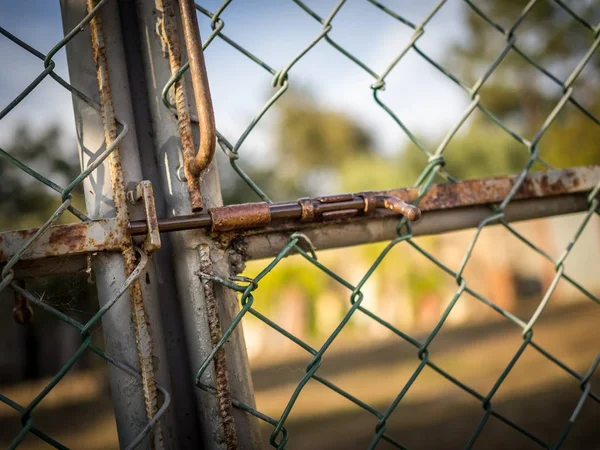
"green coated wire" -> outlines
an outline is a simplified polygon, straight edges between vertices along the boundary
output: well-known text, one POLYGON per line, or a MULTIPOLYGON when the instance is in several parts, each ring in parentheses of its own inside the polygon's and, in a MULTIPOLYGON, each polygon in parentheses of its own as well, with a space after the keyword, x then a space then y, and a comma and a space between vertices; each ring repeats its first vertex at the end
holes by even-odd
MULTIPOLYGON (((598 195, 600 184, 590 193, 587 212, 561 255, 555 259, 521 234, 505 220, 503 213, 535 164, 550 167, 540 156, 539 142, 567 104, 572 104, 595 124, 600 126, 600 120, 573 96, 573 85, 600 45, 600 26, 595 27, 561 0, 552 1, 595 37, 594 41, 564 82, 528 55, 518 44, 517 37, 520 27, 538 0, 530 0, 508 28, 503 27, 470 0, 464 0, 465 6, 506 39, 505 45, 472 87, 468 85, 421 49, 418 44, 430 22, 446 4, 446 0, 438 1, 417 25, 377 0, 364 0, 414 33, 408 41, 399 47, 398 53, 379 73, 330 36, 337 15, 346 4, 345 0, 338 1, 324 18, 301 0, 292 0, 303 12, 322 25, 320 31, 278 70, 223 32, 226 25, 223 16, 233 0, 225 0, 214 13, 197 4, 197 11, 210 19, 211 32, 202 46, 207 52, 217 38, 270 74, 275 91, 255 115, 237 139, 230 141, 218 131, 217 142, 228 158, 232 168, 259 198, 270 203, 270 197, 241 166, 243 144, 258 124, 288 90, 293 67, 323 41, 373 78, 371 85, 374 100, 384 115, 392 120, 425 157, 426 161, 414 184, 419 190, 415 205, 424 197, 438 177, 453 183, 457 179, 445 170, 444 152, 476 109, 526 150, 529 158, 505 199, 490 209, 490 214, 478 224, 457 270, 448 267, 414 241, 408 220, 398 220, 397 235, 379 254, 358 283, 354 285, 317 260, 314 250, 306 252, 300 244, 304 241, 311 245, 304 235, 293 234, 279 254, 253 279, 223 279, 212 274, 201 275, 241 293, 241 309, 214 348, 205 358, 195 374, 194 382, 198 388, 216 395, 207 373, 214 356, 249 313, 308 353, 305 370, 279 417, 273 418, 233 398, 233 406, 273 426, 269 441, 273 448, 287 449, 290 437, 286 425, 305 386, 311 380, 315 380, 373 417, 376 423, 369 448, 375 448, 382 439, 396 448, 407 448, 387 433, 387 423, 426 366, 481 403, 483 414, 464 448, 471 448, 476 444, 490 417, 494 417, 529 439, 533 445, 543 448, 559 448, 566 440, 586 401, 592 400, 600 404, 600 397, 592 389, 590 380, 600 361, 600 353, 585 374, 578 373, 533 340, 535 324, 543 314, 559 281, 564 280, 599 305, 600 299, 565 272, 565 262, 592 218, 599 213, 598 195), (384 411, 380 411, 319 374, 319 370, 331 346, 355 314, 363 314, 412 346, 420 363, 384 411), (410 246, 457 283, 457 288, 438 321, 423 341, 419 341, 368 309, 363 303, 364 295, 361 290, 390 252, 400 246, 410 246), (429 348, 465 292, 472 296, 521 330, 523 341, 487 394, 481 393, 451 375, 435 362, 429 348), (349 303, 347 311, 320 348, 314 348, 254 308, 261 280, 268 276, 283 259, 295 252, 347 291, 349 303), (500 307, 470 287, 464 274, 483 229, 492 224, 499 224, 537 254, 555 265, 555 275, 533 314, 525 320, 500 307), (496 410, 492 404, 494 397, 528 346, 580 383, 581 396, 555 444, 551 445, 496 410), (381 98, 389 75, 409 52, 413 52, 463 91, 470 99, 470 103, 433 151, 415 134, 381 98), (489 110, 480 94, 482 88, 507 56, 517 54, 540 74, 563 90, 562 96, 534 136, 529 139, 515 131, 489 110)), ((17 448, 30 433, 56 448, 66 448, 35 426, 33 416, 36 407, 88 349, 139 382, 140 374, 91 343, 91 329, 122 297, 132 282, 141 276, 147 263, 147 256, 137 248, 138 265, 111 301, 106 304, 85 324, 80 323, 15 283, 12 268, 66 209, 82 220, 88 220, 85 215, 71 206, 71 192, 105 160, 128 132, 127 124, 120 122, 121 131, 113 143, 63 189, 22 162, 0 149, 0 155, 29 175, 61 194, 62 204, 43 225, 7 263, 1 274, 0 291, 9 288, 58 319, 77 329, 83 338, 80 347, 38 395, 25 408, 0 393, 0 401, 19 412, 23 426, 8 448, 17 448)), ((45 55, 0 26, 0 34, 44 62, 41 73, 0 112, 0 120, 12 111, 48 76, 98 111, 98 105, 55 73, 54 55, 87 25, 107 0, 101 0, 89 14, 45 55)), ((128 448, 133 448, 142 441, 169 406, 170 394, 159 386, 164 399, 160 409, 128 448)), ((168 98, 172 87, 189 69, 187 63, 164 84, 161 101, 174 114, 175 108, 168 98)))
MULTIPOLYGON (((315 350, 251 307, 255 299, 249 292, 257 287, 259 282, 281 259, 281 252, 258 276, 242 297, 242 315, 249 312, 312 355, 305 375, 298 384, 270 437, 271 446, 284 449, 285 443, 277 437, 308 379, 315 379, 377 417, 379 421, 371 446, 375 447, 384 434, 386 420, 418 376, 423 367, 428 366, 482 402, 485 414, 465 447, 472 448, 489 417, 496 417, 529 438, 542 448, 551 448, 545 442, 500 414, 491 405, 492 398, 529 343, 551 360, 558 360, 532 341, 532 328, 539 313, 526 322, 497 306, 470 288, 462 275, 482 229, 491 224, 500 223, 512 233, 517 233, 504 219, 504 210, 514 196, 534 163, 550 166, 540 158, 537 144, 567 102, 573 104, 597 124, 600 124, 597 118, 572 97, 571 86, 597 47, 597 39, 567 81, 563 83, 546 69, 529 58, 516 44, 515 33, 536 2, 532 0, 526 5, 507 32, 470 2, 465 2, 503 35, 507 35, 507 44, 473 87, 469 87, 418 48, 416 42, 423 35, 426 25, 446 2, 439 2, 419 25, 415 25, 385 6, 373 0, 368 1, 392 17, 415 30, 412 38, 399 54, 379 76, 361 61, 329 37, 332 26, 331 20, 325 20, 300 0, 293 0, 301 9, 324 26, 322 33, 283 70, 278 72, 274 83, 275 87, 287 72, 315 43, 324 38, 330 45, 376 79, 372 87, 375 101, 400 127, 414 144, 429 157, 429 162, 415 184, 420 190, 417 202, 426 194, 438 174, 453 182, 455 179, 444 170, 443 151, 474 110, 479 109, 500 128, 529 150, 530 158, 507 197, 479 225, 457 273, 442 264, 414 243, 408 227, 406 232, 400 232, 407 224, 405 220, 398 226, 399 238, 386 247, 356 288, 341 279, 342 284, 352 290, 350 309, 319 352, 315 350), (421 364, 384 415, 317 374, 324 352, 355 311, 360 311, 417 347, 421 364), (459 287, 440 319, 424 342, 420 343, 361 306, 362 297, 360 286, 370 277, 387 253, 397 244, 405 241, 422 253, 456 279, 459 287), (521 328, 525 337, 521 346, 487 395, 482 396, 448 374, 430 360, 427 348, 438 333, 463 292, 467 292, 521 328), (385 78, 410 49, 414 49, 417 53, 471 96, 472 101, 455 126, 441 142, 435 152, 430 152, 379 97, 378 93, 384 86, 385 78), (534 138, 530 141, 509 128, 483 105, 477 93, 511 50, 521 55, 542 74, 562 86, 565 92, 534 138)), ((269 201, 269 197, 238 165, 240 146, 262 116, 279 97, 269 101, 233 146, 221 135, 219 143, 237 174, 264 200, 269 201)), ((557 262, 557 274, 555 278, 569 281, 597 302, 597 298, 565 274, 562 263, 597 207, 592 199, 589 213, 562 257, 557 262)), ((307 255, 303 255, 309 261, 339 281, 338 276, 307 255)), ((553 290, 553 282, 540 304, 540 314, 553 290)), ((582 377, 561 362, 559 366, 573 377, 582 377)), ((228 43, 248 56, 242 46, 228 39, 228 43)), ((338 13, 343 2, 339 2, 331 13, 331 17, 338 13)), ((226 280, 219 280, 231 288, 242 290, 226 280)), ((548 258, 543 251, 527 241, 534 250, 548 258)), ((589 390, 583 394, 581 402, 594 394, 589 390)), ((214 355, 214 351, 205 359, 203 370, 214 355)), ((282 252, 286 254, 290 249, 291 240, 282 252)), ((398 442, 395 447, 404 448, 398 442)), ((517 236, 522 240, 526 240, 522 235, 517 236)), ((201 11, 209 16, 209 12, 201 11)))

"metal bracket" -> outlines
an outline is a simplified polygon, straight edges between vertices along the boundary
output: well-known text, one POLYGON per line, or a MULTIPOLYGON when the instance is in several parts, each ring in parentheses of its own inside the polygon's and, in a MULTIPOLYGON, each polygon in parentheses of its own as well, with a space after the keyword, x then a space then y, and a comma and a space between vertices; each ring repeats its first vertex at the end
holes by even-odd
POLYGON ((144 251, 149 254, 156 251, 161 248, 160 234, 152 185, 150 181, 144 180, 139 183, 134 190, 127 192, 127 198, 130 203, 135 204, 141 200, 144 207, 147 226, 147 232, 143 244, 144 251))

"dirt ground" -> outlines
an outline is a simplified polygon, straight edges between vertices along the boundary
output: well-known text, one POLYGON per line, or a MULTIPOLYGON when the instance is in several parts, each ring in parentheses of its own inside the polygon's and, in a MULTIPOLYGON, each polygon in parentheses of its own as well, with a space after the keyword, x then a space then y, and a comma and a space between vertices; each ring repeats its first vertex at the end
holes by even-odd
MULTIPOLYGON (((387 421, 386 433, 409 449, 463 449, 484 414, 481 402, 426 367, 387 421)), ((578 382, 529 346, 492 399, 492 408, 551 446, 556 443, 573 413, 581 394, 578 382)), ((381 412, 385 410, 398 394, 419 364, 416 349, 397 339, 383 339, 372 345, 345 343, 330 348, 318 373, 381 412)), ((35 424, 60 442, 72 448, 98 449, 117 448, 116 430, 103 375, 86 373, 69 376, 36 410, 35 424)), ((286 424, 290 436, 288 449, 366 449, 374 435, 377 419, 338 394, 311 379, 301 393, 286 424)), ((431 346, 431 360, 483 396, 487 394, 522 342, 519 330, 504 321, 472 327, 443 330, 431 346)), ((548 311, 536 325, 534 340, 579 373, 585 373, 600 352, 600 309, 589 302, 548 311)), ((264 364, 254 368, 253 376, 258 409, 274 417, 279 417, 293 390, 302 377, 309 358, 307 354, 293 353, 284 362, 264 364)), ((587 398, 562 449, 600 449, 600 403, 587 398)), ((490 417, 474 447, 478 449, 527 449, 542 448, 496 418, 490 417)), ((18 418, 10 408, 0 405, 0 445, 6 446, 20 430, 18 418)), ((0 393, 24 402, 39 390, 39 383, 0 388, 0 393)), ((49 446, 33 436, 29 436, 21 448, 40 450, 49 446)), ((264 430, 266 448, 272 427, 266 425, 264 430)), ((600 374, 598 369, 591 380, 599 387, 600 374)), ((377 448, 394 448, 382 440, 377 448)))

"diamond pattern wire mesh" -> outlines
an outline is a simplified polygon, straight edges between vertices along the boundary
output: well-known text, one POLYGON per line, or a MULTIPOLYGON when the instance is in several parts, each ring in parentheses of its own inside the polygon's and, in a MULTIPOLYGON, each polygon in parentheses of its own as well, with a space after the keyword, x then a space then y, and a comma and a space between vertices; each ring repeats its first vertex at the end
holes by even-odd
MULTIPOLYGON (((600 184, 589 194, 589 209, 569 244, 558 258, 553 257, 527 239, 504 220, 504 211, 533 165, 537 163, 549 167, 541 158, 538 143, 568 102, 599 126, 599 119, 573 97, 573 85, 600 43, 600 26, 593 26, 561 0, 554 0, 555 7, 562 9, 594 37, 593 44, 567 79, 562 81, 522 52, 515 39, 520 25, 538 0, 530 0, 510 28, 503 28, 469 0, 465 4, 507 39, 505 46, 474 86, 467 86, 455 75, 420 49, 418 43, 431 20, 447 2, 440 1, 419 24, 413 23, 378 1, 365 0, 398 22, 398 26, 412 28, 413 36, 383 71, 376 72, 329 36, 337 15, 347 2, 338 2, 327 17, 322 17, 303 2, 295 0, 301 14, 306 14, 322 25, 322 30, 285 66, 278 71, 226 35, 222 14, 233 1, 226 0, 214 13, 197 4, 199 13, 211 19, 212 33, 205 40, 204 47, 209 48, 214 39, 219 38, 271 74, 276 92, 256 115, 242 134, 234 142, 219 133, 218 142, 236 172, 262 200, 270 202, 269 197, 238 164, 242 144, 267 112, 288 89, 293 66, 319 42, 324 41, 373 77, 372 91, 374 100, 429 160, 414 185, 420 189, 419 201, 427 192, 437 175, 451 182, 456 179, 444 169, 444 152, 452 139, 475 110, 480 111, 521 145, 529 158, 511 192, 476 229, 459 268, 455 271, 445 265, 413 240, 409 223, 403 219, 397 223, 397 236, 385 247, 358 284, 353 285, 319 262, 307 239, 302 234, 293 234, 287 245, 257 276, 244 286, 212 276, 213 280, 240 292, 242 309, 213 350, 198 369, 196 379, 199 388, 215 392, 205 381, 205 374, 217 352, 247 314, 251 314, 309 353, 306 371, 280 417, 274 419, 233 399, 233 404, 274 426, 269 443, 275 448, 285 448, 288 440, 286 422, 307 381, 313 379, 342 396, 377 419, 370 448, 375 448, 381 439, 398 448, 407 448, 387 433, 387 421, 424 369, 428 367, 480 402, 483 410, 481 419, 465 447, 472 447, 492 415, 525 436, 536 446, 543 448, 558 448, 565 440, 585 401, 600 402, 600 398, 592 389, 590 380, 600 361, 600 353, 585 374, 577 373, 534 341, 534 327, 561 279, 568 282, 595 303, 600 304, 600 299, 565 273, 565 261, 592 216, 598 213, 600 184), (384 411, 378 410, 319 375, 318 370, 329 348, 351 318, 362 313, 414 347, 419 363, 413 374, 384 411), (389 252, 398 245, 411 247, 456 280, 456 292, 436 325, 423 341, 418 341, 364 307, 362 288, 389 252), (304 259, 348 290, 350 307, 334 331, 320 348, 313 348, 253 308, 255 290, 284 257, 292 252, 299 253, 304 259), (521 329, 523 342, 489 392, 478 392, 454 377, 435 363, 428 349, 465 291, 521 329), (557 274, 529 320, 524 321, 495 304, 471 288, 463 274, 483 228, 492 224, 500 224, 539 255, 554 264, 557 274), (527 347, 532 348, 581 384, 581 397, 557 442, 547 443, 493 408, 494 396, 527 347), (389 74, 409 51, 414 51, 433 67, 465 91, 471 102, 436 149, 428 149, 379 96, 389 74), (549 80, 562 88, 563 94, 536 134, 530 139, 519 135, 483 105, 479 92, 506 56, 512 52, 521 56, 549 80)), ((23 296, 33 304, 79 330, 83 343, 68 362, 29 405, 20 405, 0 393, 0 401, 21 414, 22 429, 9 446, 16 449, 30 432, 56 448, 66 448, 36 427, 33 421, 35 408, 67 373, 84 352, 91 351, 136 379, 141 378, 137 373, 91 343, 90 330, 143 272, 148 257, 138 249, 139 262, 115 298, 100 309, 85 325, 74 320, 15 283, 12 268, 37 239, 67 210, 82 221, 88 218, 71 205, 71 192, 109 156, 127 132, 127 125, 121 122, 119 135, 94 162, 86 168, 64 189, 0 149, 0 154, 21 170, 59 193, 62 203, 44 224, 8 262, 1 273, 0 291, 9 289, 23 296)), ((0 112, 0 121, 8 114, 48 76, 73 94, 99 110, 99 106, 53 72, 53 56, 90 22, 107 0, 103 0, 45 56, 0 26, 0 34, 43 61, 43 69, 31 84, 0 112)), ((164 398, 161 408, 131 447, 139 443, 169 405, 169 394, 159 386, 164 398)), ((187 65, 165 85, 163 100, 165 105, 174 111, 169 98, 170 87, 186 72, 187 65)))
MULTIPOLYGON (((479 224, 466 250, 460 266, 456 271, 445 265, 413 240, 409 221, 404 218, 397 223, 397 237, 387 245, 358 284, 353 285, 319 262, 314 251, 308 252, 302 249, 312 245, 303 234, 293 234, 287 245, 257 276, 244 286, 216 277, 212 279, 240 292, 242 308, 211 354, 207 356, 197 374, 197 387, 215 392, 202 378, 218 351, 247 314, 251 314, 309 353, 311 357, 306 366, 306 373, 299 382, 279 418, 267 417, 247 405, 234 401, 234 405, 262 418, 273 426, 269 442, 273 448, 285 448, 289 438, 285 424, 307 382, 314 379, 378 419, 369 448, 375 448, 382 439, 398 448, 407 448, 386 433, 386 423, 423 370, 427 366, 479 401, 483 410, 481 419, 464 448, 472 448, 490 417, 495 417, 528 438, 535 447, 557 448, 564 442, 585 401, 589 399, 600 403, 600 397, 591 390, 590 380, 600 361, 600 353, 584 375, 576 372, 535 342, 534 327, 561 279, 573 285, 593 302, 600 304, 600 299, 565 273, 565 261, 592 216, 598 213, 598 184, 588 197, 589 209, 569 244, 558 258, 554 258, 525 237, 504 220, 504 212, 535 163, 550 169, 549 164, 541 158, 538 144, 566 104, 570 103, 598 126, 599 119, 573 97, 573 85, 600 43, 600 25, 593 26, 561 0, 554 0, 555 7, 562 9, 588 31, 594 40, 589 49, 566 80, 562 81, 527 55, 516 42, 519 27, 538 0, 530 0, 509 28, 504 28, 469 0, 465 0, 466 5, 506 39, 504 47, 473 86, 466 85, 454 74, 419 48, 418 42, 425 32, 426 26, 447 2, 441 0, 417 25, 376 0, 366 0, 403 26, 413 29, 412 37, 383 71, 375 71, 329 36, 336 16, 347 2, 342 0, 335 5, 327 17, 322 17, 304 2, 293 0, 301 10, 323 26, 320 32, 279 71, 226 34, 226 25, 221 16, 233 1, 226 0, 213 13, 197 3, 197 12, 209 18, 212 31, 205 39, 204 48, 208 48, 217 37, 261 67, 273 76, 272 86, 278 89, 234 142, 218 132, 218 142, 234 170, 263 201, 271 202, 270 198, 244 170, 238 162, 242 145, 268 110, 279 100, 289 87, 293 66, 319 42, 324 41, 373 77, 372 90, 374 100, 428 159, 414 186, 419 188, 418 204, 438 175, 451 182, 457 181, 445 168, 444 152, 451 141, 474 111, 478 110, 521 145, 529 158, 512 190, 502 202, 491 209, 489 216, 479 224), (413 346, 420 362, 413 374, 384 411, 378 410, 319 375, 318 370, 329 348, 344 327, 355 314, 364 314, 413 346), (418 341, 363 306, 362 288, 389 252, 398 245, 410 246, 456 280, 456 292, 437 323, 424 341, 418 341), (310 264, 315 266, 348 290, 350 305, 342 320, 320 348, 313 348, 255 309, 253 292, 283 258, 293 251, 300 254, 310 264), (521 329, 522 343, 489 392, 478 392, 452 376, 435 363, 429 352, 430 346, 454 307, 466 292, 521 329), (556 275, 529 320, 524 321, 489 300, 471 288, 463 275, 482 230, 490 224, 500 224, 537 254, 554 264, 556 275), (570 419, 565 425, 557 442, 547 443, 493 408, 492 403, 494 396, 527 347, 532 348, 580 383, 581 397, 570 419), (465 92, 472 100, 436 149, 428 149, 379 96, 389 74, 411 49, 465 92), (533 138, 529 139, 513 130, 486 107, 479 94, 483 86, 510 52, 516 53, 562 90, 562 95, 533 138)), ((188 70, 185 65, 165 86, 163 99, 166 106, 174 110, 168 99, 168 89, 188 70)))
MULTIPOLYGON (((117 121, 120 126, 120 131, 116 138, 83 169, 64 189, 0 148, 0 155, 20 170, 58 193, 62 204, 8 261, 1 272, 0 291, 11 290, 37 307, 78 330, 82 339, 81 345, 60 370, 29 404, 21 406, 0 392, 0 401, 14 410, 20 415, 22 427, 20 432, 9 445, 10 449, 18 447, 30 433, 56 448, 68 448, 34 425, 34 414, 37 407, 49 393, 65 376, 86 351, 92 352, 130 376, 142 388, 142 378, 136 371, 118 359, 118 355, 110 355, 92 343, 93 328, 98 325, 102 317, 121 299, 132 283, 144 273, 148 258, 142 250, 136 248, 138 263, 112 300, 103 305, 88 322, 82 323, 70 317, 44 301, 43 296, 39 297, 20 286, 14 279, 13 267, 40 237, 67 211, 82 222, 90 220, 87 216, 72 205, 72 193, 87 177, 93 177, 96 170, 114 151, 128 131, 127 124, 117 121)), ((92 99, 88 97, 54 72, 55 64, 53 57, 79 33, 89 33, 88 25, 105 5, 108 0, 100 0, 89 12, 82 21, 61 39, 48 53, 44 54, 32 47, 4 28, 0 26, 0 34, 43 62, 43 69, 30 84, 5 107, 0 112, 0 121, 6 116, 40 85, 43 80, 50 78, 69 92, 97 110, 101 115, 101 107, 92 99)), ((157 386, 164 399, 160 408, 141 433, 129 445, 129 449, 137 446, 152 429, 169 405, 171 396, 163 387, 157 386)))

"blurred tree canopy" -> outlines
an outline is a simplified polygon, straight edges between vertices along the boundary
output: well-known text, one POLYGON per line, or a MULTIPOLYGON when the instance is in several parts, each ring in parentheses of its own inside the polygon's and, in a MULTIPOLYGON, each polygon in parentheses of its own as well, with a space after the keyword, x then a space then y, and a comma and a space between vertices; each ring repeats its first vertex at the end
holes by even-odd
POLYGON ((340 161, 374 153, 373 139, 369 132, 342 112, 325 109, 318 106, 312 96, 307 92, 291 90, 278 104, 278 111, 279 123, 276 146, 281 149, 282 162, 296 166, 298 171, 304 171, 315 168, 334 168, 340 161))
MULTIPOLYGON (((516 48, 511 49, 480 90, 482 102, 496 117, 527 139, 532 140, 563 95, 563 88, 531 63, 533 61, 564 83, 592 46, 595 34, 554 2, 537 2, 515 30, 516 48)), ((449 171, 460 177, 521 171, 527 159, 527 149, 512 139, 482 113, 475 113, 467 131, 456 138, 446 152, 449 171), (472 164, 481 169, 477 172, 471 169, 472 164)), ((596 147, 600 139, 600 125, 568 102, 539 143, 540 156, 553 166, 562 167, 600 163, 600 150, 596 147)), ((446 65, 471 87, 486 72, 506 44, 506 37, 477 13, 469 9, 466 18, 468 36, 464 43, 455 45, 446 65)), ((573 96, 596 117, 600 114, 600 59, 596 53, 590 60, 575 82, 573 96)), ((482 12, 506 30, 510 29, 522 12, 525 4, 510 0, 476 3, 482 12)), ((589 23, 596 24, 600 17, 596 1, 584 0, 570 6, 589 23)))
MULTIPOLYGON (((349 164, 355 165, 357 160, 371 161, 375 155, 375 145, 372 135, 364 127, 342 112, 328 109, 319 105, 308 91, 301 89, 291 89, 274 105, 277 121, 274 131, 276 150, 267 166, 253 166, 251 160, 240 164, 257 184, 275 201, 289 200, 309 195, 314 196, 337 192, 344 187, 346 169, 349 164)), ((256 195, 251 193, 240 178, 228 169, 223 171, 225 203, 232 203, 246 201, 257 201, 256 195)))
MULTIPOLYGON (((0 226, 11 229, 33 227, 41 225, 56 209, 60 203, 60 194, 53 190, 16 167, 6 157, 0 157, 0 176, 2 180, 0 184, 0 195, 2 199, 0 206, 0 226)), ((74 152, 70 152, 73 157, 67 158, 61 147, 61 130, 55 125, 50 126, 38 134, 34 134, 31 128, 24 123, 15 128, 9 144, 3 150, 43 175, 51 179, 59 184, 63 184, 73 179, 79 171, 79 161, 74 152)), ((80 191, 75 191, 73 201, 81 205, 82 201, 80 191)), ((60 221, 73 221, 73 216, 69 213, 65 213, 60 221)))
MULTIPOLYGON (((274 107, 277 120, 275 132, 276 151, 270 168, 251 171, 251 177, 276 200, 290 200, 307 195, 382 189, 411 185, 427 163, 427 156, 412 144, 400 145, 396 155, 386 156, 377 151, 375 140, 363 126, 341 111, 324 108, 307 92, 290 89, 274 107)), ((488 78, 479 92, 482 104, 499 120, 528 140, 532 140, 563 95, 563 89, 513 48, 488 78)), ((593 44, 595 34, 553 2, 537 2, 515 30, 517 48, 564 83, 593 44)), ((530 159, 528 149, 477 109, 453 138, 444 153, 447 172, 460 179, 519 173, 530 159)), ((539 142, 540 156, 554 167, 600 164, 600 126, 571 104, 567 104, 539 142)), ((506 36, 463 3, 467 36, 446 52, 446 58, 440 62, 468 86, 473 86, 486 72, 506 45, 506 36)), ((444 279, 429 266, 416 267, 413 262, 392 253, 385 258, 391 260, 386 277, 389 283, 403 282, 415 307, 427 294, 439 294, 444 279)), ((597 117, 600 113, 600 58, 595 54, 575 83, 573 97, 597 117)), ((293 277, 304 278, 306 262, 287 260, 261 284, 262 302, 277 298, 293 277)), ((511 0, 475 1, 482 12, 505 29, 510 29, 526 4, 511 0)), ((381 249, 380 244, 352 249, 339 250, 347 253, 343 260, 359 264, 374 260, 381 249)), ((600 12, 592 0, 569 3, 590 23, 596 24, 600 18, 600 12)), ((327 289, 326 280, 316 277, 298 284, 307 287, 306 298, 313 302, 319 290, 327 289)), ((431 151, 438 146, 442 136, 419 136, 431 151)), ((260 269, 250 265, 250 274, 260 269)), ((538 163, 533 170, 545 169, 538 163)), ((430 244, 435 246, 436 239, 432 238, 430 244)))

